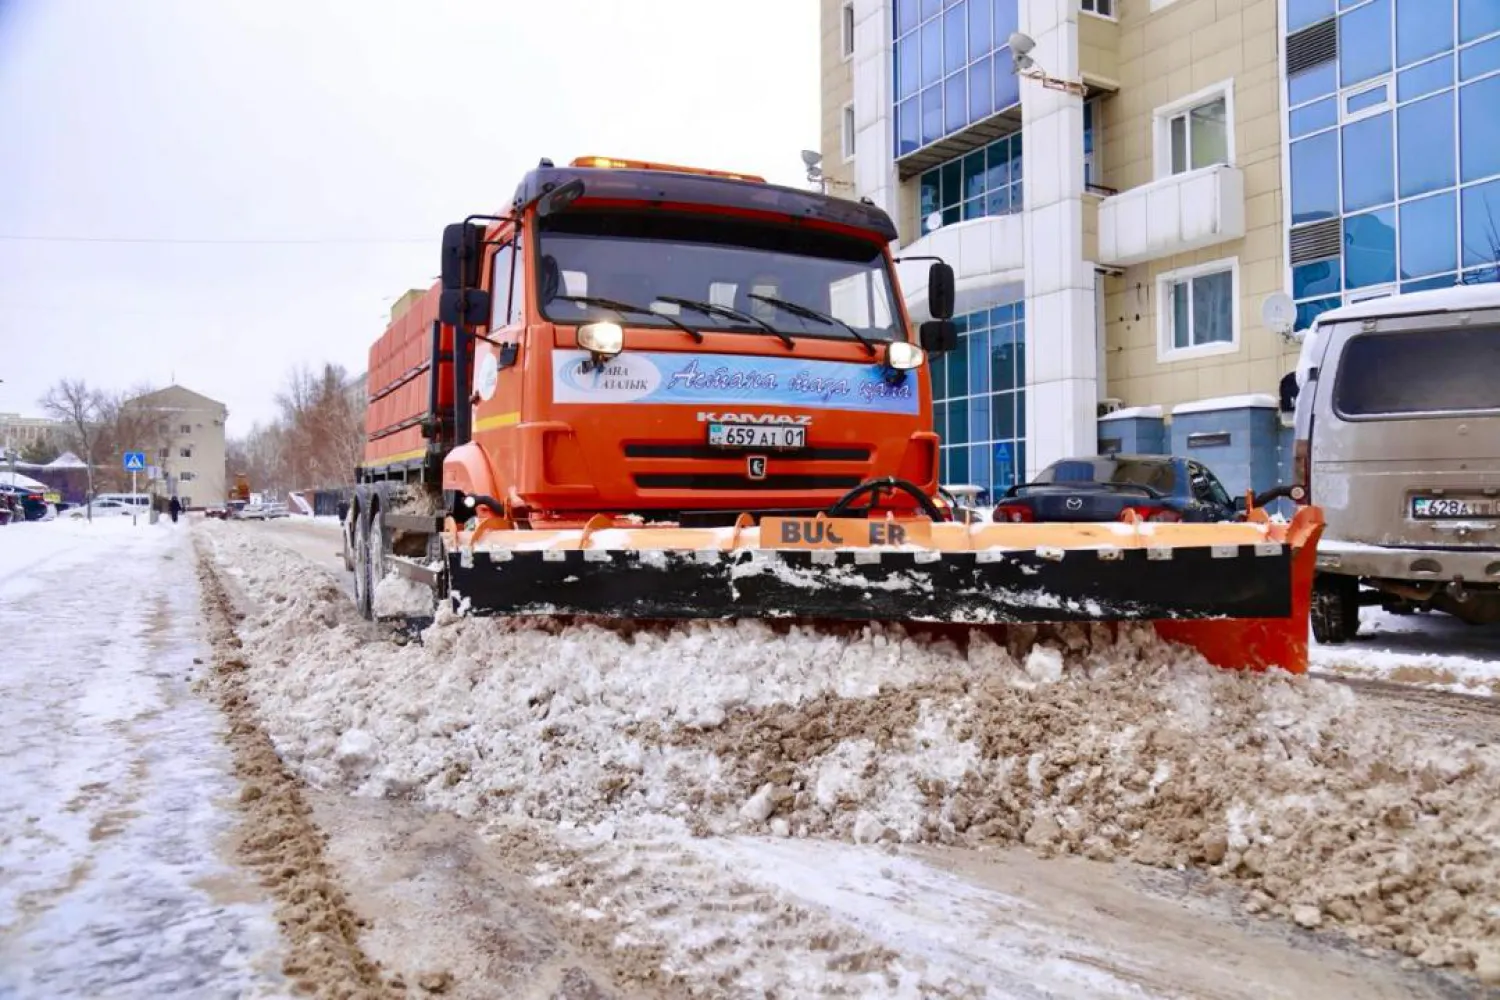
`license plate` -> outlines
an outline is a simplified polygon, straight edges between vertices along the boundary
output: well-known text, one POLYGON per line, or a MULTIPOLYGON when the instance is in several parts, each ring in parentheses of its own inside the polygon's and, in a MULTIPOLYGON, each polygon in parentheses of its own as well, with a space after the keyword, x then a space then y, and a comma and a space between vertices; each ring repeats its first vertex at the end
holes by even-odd
POLYGON ((803 448, 806 444, 806 428, 802 426, 782 425, 764 425, 729 423, 709 423, 708 428, 708 443, 710 447, 729 449, 769 449, 782 450, 803 448))
POLYGON ((1492 517, 1496 516, 1496 502, 1490 499, 1435 497, 1419 496, 1412 498, 1412 517, 1422 519, 1428 519, 1492 517))

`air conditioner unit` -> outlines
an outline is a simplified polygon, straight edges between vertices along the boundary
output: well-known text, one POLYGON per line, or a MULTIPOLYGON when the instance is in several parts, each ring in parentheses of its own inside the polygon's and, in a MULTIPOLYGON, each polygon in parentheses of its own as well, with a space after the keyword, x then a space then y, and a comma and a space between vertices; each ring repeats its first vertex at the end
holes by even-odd
POLYGON ((1122 409, 1124 405, 1124 401, 1118 398, 1109 397, 1099 401, 1097 407, 1097 416, 1102 417, 1106 415, 1122 409))

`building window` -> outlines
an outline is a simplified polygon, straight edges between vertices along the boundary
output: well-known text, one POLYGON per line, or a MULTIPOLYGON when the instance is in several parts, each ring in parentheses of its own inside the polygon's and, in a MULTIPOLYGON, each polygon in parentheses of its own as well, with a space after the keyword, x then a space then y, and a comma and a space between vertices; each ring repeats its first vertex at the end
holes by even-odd
POLYGON ((940 436, 941 483, 951 485, 977 485, 983 490, 982 502, 993 502, 997 495, 1024 478, 1026 442, 1025 304, 1016 303, 955 317, 961 335, 958 349, 932 360, 935 432, 940 436))
POLYGON ((1098 174, 1095 157, 1096 133, 1100 119, 1098 109, 1098 98, 1083 102, 1084 185, 1086 190, 1093 185, 1098 174))
POLYGON ((852 102, 843 106, 841 116, 841 151, 844 162, 849 162, 854 159, 856 150, 855 137, 855 120, 854 107, 852 102))
POLYGON ((191 424, 180 424, 179 429, 180 433, 185 434, 191 434, 192 430, 191 424))
POLYGON ((1019 80, 1012 67, 1008 38, 1018 28, 1018 0, 894 0, 893 86, 895 155, 898 159, 1019 104, 1019 80))
POLYGON ((1500 100, 1500 6, 1463 0, 1458 4, 1376 0, 1336 12, 1327 0, 1288 0, 1286 21, 1292 30, 1309 29, 1287 46, 1335 26, 1338 45, 1324 47, 1320 61, 1289 74, 1286 84, 1289 184, 1289 260, 1297 330, 1307 329, 1322 311, 1367 296, 1493 281, 1500 275, 1500 117, 1493 113, 1500 100))
POLYGON ((1080 0, 1081 11, 1112 19, 1114 18, 1114 0, 1080 0))
POLYGON ((179 457, 185 459, 192 459, 192 449, 189 447, 184 447, 179 449, 179 457))
POLYGON ((1158 360, 1167 361, 1232 352, 1238 349, 1238 266, 1237 257, 1162 274, 1158 279, 1158 323, 1159 333, 1158 360))
POLYGON ((842 58, 846 60, 852 57, 854 50, 854 15, 853 2, 842 4, 840 15, 840 38, 842 58))
POLYGON ((1157 176, 1177 175, 1216 164, 1233 162, 1232 112, 1231 96, 1227 85, 1220 85, 1157 112, 1157 176))
POLYGON ((189 471, 182 471, 179 476, 179 481, 185 482, 194 480, 194 474, 189 471))
POLYGON ((941 216, 941 226, 968 219, 1022 212, 1022 133, 1015 132, 988 145, 923 173, 919 183, 921 232, 932 232, 931 217, 935 212, 941 216))

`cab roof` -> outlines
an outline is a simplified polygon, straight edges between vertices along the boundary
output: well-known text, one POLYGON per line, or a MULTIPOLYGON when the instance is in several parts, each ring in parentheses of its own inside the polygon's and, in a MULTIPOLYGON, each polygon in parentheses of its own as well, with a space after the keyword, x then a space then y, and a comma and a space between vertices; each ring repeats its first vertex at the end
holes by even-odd
POLYGON ((586 190, 574 204, 585 208, 592 202, 632 201, 679 204, 780 216, 792 222, 800 220, 830 228, 855 230, 873 242, 889 243, 897 238, 897 230, 889 215, 873 203, 851 200, 764 182, 718 172, 683 172, 658 166, 603 167, 570 165, 561 167, 543 165, 525 174, 516 191, 514 205, 520 206, 548 191, 578 178, 586 190))

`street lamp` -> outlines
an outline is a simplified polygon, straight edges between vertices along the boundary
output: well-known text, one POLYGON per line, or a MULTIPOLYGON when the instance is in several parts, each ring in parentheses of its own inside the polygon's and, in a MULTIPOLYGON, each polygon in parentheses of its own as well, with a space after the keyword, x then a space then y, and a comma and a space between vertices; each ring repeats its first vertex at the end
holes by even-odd
POLYGON ((1041 68, 1029 54, 1035 47, 1035 41, 1029 36, 1018 31, 1012 33, 1007 40, 1011 50, 1013 69, 1017 74, 1040 82, 1046 88, 1064 91, 1082 97, 1087 97, 1087 87, 1083 83, 1050 76, 1041 68))

